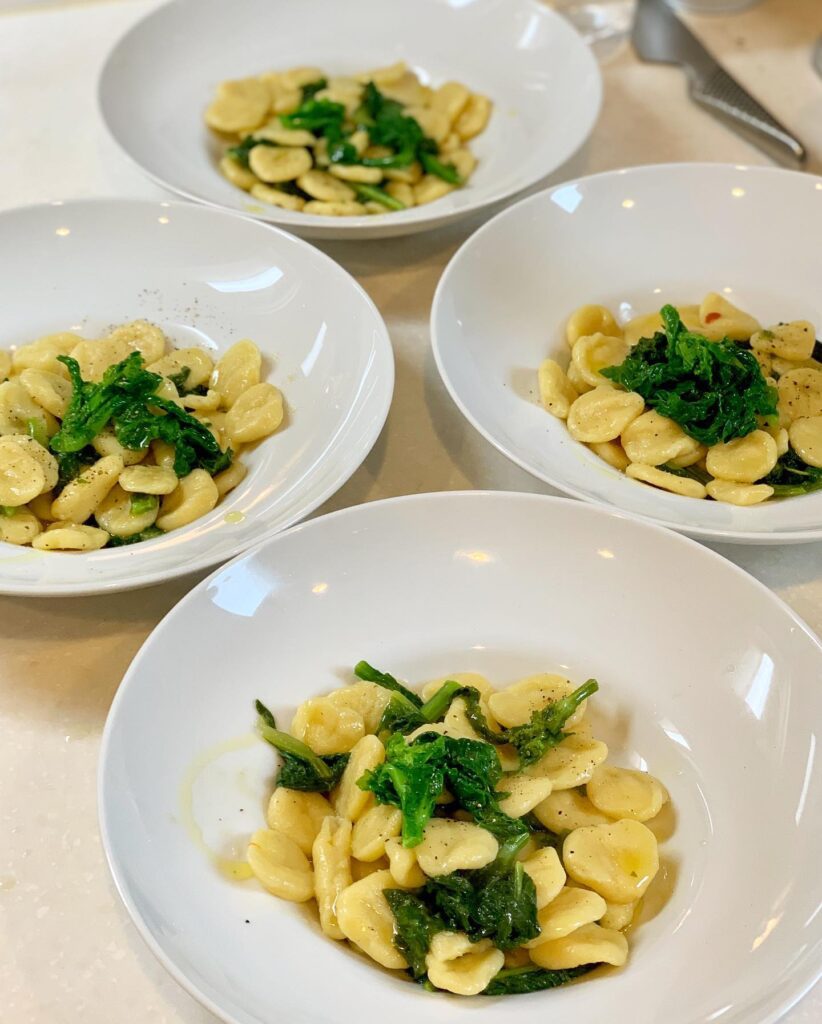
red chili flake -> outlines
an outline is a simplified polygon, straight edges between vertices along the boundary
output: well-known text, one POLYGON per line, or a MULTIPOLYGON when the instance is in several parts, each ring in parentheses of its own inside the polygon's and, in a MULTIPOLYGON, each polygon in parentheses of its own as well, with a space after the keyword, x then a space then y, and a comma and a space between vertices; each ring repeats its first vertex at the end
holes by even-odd
POLYGON ((705 318, 705 323, 711 323, 720 318, 721 314, 718 312, 714 312, 706 314, 705 318))

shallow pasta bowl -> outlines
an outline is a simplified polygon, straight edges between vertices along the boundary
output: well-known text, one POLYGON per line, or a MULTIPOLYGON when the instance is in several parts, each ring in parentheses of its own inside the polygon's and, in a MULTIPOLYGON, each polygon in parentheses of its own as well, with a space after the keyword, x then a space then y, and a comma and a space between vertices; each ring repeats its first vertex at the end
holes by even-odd
POLYGON ((440 281, 431 317, 434 352, 442 378, 463 414, 498 449, 533 475, 575 497, 608 504, 700 538, 746 543, 783 543, 822 539, 822 492, 746 508, 665 493, 627 478, 570 437, 564 422, 551 416, 539 405, 536 370, 547 356, 566 366, 570 354, 564 335, 566 320, 577 307, 589 303, 605 304, 623 322, 668 303, 681 306, 697 303, 709 292, 718 292, 765 324, 806 318, 822 331, 822 298, 819 287, 822 261, 810 238, 822 227, 822 179, 781 170, 714 165, 661 165, 608 173, 573 181, 524 200, 483 227, 457 252, 440 281))
POLYGON ((106 728, 98 775, 102 837, 118 889, 144 939, 175 979, 230 1024, 271 1024, 284 1019, 326 1024, 356 1018, 364 1024, 448 1023, 461 1009, 482 1024, 572 1019, 580 1024, 706 1024, 720 1017, 731 1024, 769 1024, 806 991, 819 973, 822 926, 818 864, 822 848, 822 773, 813 752, 822 711, 820 643, 772 593, 717 555, 683 537, 604 509, 542 496, 476 492, 413 496, 359 506, 296 527, 235 560, 193 590, 152 634, 118 690, 106 728), (235 856, 262 822, 275 759, 270 749, 252 735, 255 697, 264 699, 284 723, 297 704, 351 679, 351 667, 362 658, 413 683, 460 671, 480 671, 499 687, 534 671, 560 671, 573 680, 599 679, 593 723, 616 764, 648 769, 668 784, 676 823, 663 848, 666 880, 630 935, 629 964, 554 991, 458 1004, 385 972, 321 934, 307 908, 278 901, 251 881, 239 883, 222 875, 204 850, 235 856))
POLYGON ((245 337, 255 341, 263 354, 263 377, 281 388, 288 411, 281 430, 240 456, 250 472, 207 516, 157 539, 125 547, 88 553, 43 552, 0 543, 0 592, 37 595, 92 593, 140 586, 214 565, 307 515, 342 485, 366 456, 383 426, 393 391, 393 358, 386 328, 376 308, 356 282, 335 263, 305 242, 248 219, 187 204, 105 200, 51 204, 6 212, 0 216, 0 254, 5 284, 0 347, 8 349, 58 331, 72 330, 91 339, 108 332, 112 325, 143 318, 160 326, 177 347, 199 346, 217 355, 245 337))
POLYGON ((589 135, 600 107, 601 81, 597 65, 586 45, 566 22, 537 0, 460 0, 418 0, 411 9, 403 0, 350 0, 342 5, 314 0, 294 4, 281 0, 174 0, 139 22, 114 48, 100 77, 99 96, 103 119, 116 142, 154 181, 184 196, 258 217, 309 237, 387 237, 432 228, 504 200, 540 180, 567 160, 589 135), (317 66, 339 76, 395 63, 402 59, 434 86, 455 79, 492 98, 496 108, 487 129, 470 144, 481 163, 467 185, 430 204, 387 215, 336 218, 288 211, 257 202, 223 178, 217 167, 222 148, 207 131, 202 117, 220 81, 298 66, 317 66))

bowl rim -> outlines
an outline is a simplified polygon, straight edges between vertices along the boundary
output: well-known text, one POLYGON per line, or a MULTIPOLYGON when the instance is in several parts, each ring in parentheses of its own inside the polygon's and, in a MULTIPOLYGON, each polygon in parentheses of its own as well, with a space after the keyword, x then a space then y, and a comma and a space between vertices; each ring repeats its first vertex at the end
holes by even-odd
POLYGON ((652 177, 673 171, 694 174, 742 172, 756 176, 799 179, 817 182, 817 188, 822 189, 822 177, 791 169, 760 165, 681 161, 624 167, 572 178, 548 187, 515 202, 489 219, 467 238, 450 258, 439 279, 432 302, 429 324, 434 359, 441 379, 454 403, 471 426, 506 458, 538 480, 586 503, 620 511, 629 516, 700 540, 730 543, 772 545, 810 542, 822 539, 822 520, 818 527, 789 532, 743 531, 699 526, 662 517, 631 512, 617 505, 592 497, 583 490, 556 477, 550 477, 536 469, 524 458, 511 450, 473 415, 462 399, 445 366, 442 347, 442 332, 438 329, 446 293, 458 262, 467 250, 502 220, 529 205, 536 206, 545 202, 559 190, 611 178, 652 177))
MULTIPOLYGON (((272 243, 282 242, 306 253, 313 259, 344 277, 374 318, 374 347, 383 363, 386 377, 384 392, 353 466, 339 473, 302 508, 292 513, 270 536, 290 528, 308 517, 342 488, 361 466, 375 445, 385 425, 393 400, 395 381, 395 361, 390 334, 382 314, 366 290, 344 266, 308 241, 281 228, 247 215, 175 199, 149 199, 113 196, 97 196, 50 200, 0 210, 0 229, 7 217, 23 216, 52 208, 99 208, 107 206, 152 209, 162 205, 163 210, 183 210, 197 217, 215 217, 243 221, 260 230, 273 232, 272 243)), ((114 579, 97 578, 69 583, 50 582, 36 583, 9 581, 0 574, 0 594, 21 597, 56 597, 85 596, 132 591, 170 581, 216 566, 213 556, 205 548, 199 556, 190 560, 178 553, 175 565, 168 568, 157 568, 146 573, 132 574, 131 559, 114 579)), ((263 536, 246 545, 235 546, 231 553, 219 558, 217 568, 268 539, 263 536)), ((69 557, 85 561, 87 553, 93 556, 100 552, 72 552, 69 557)), ((183 527, 178 533, 182 536, 187 528, 183 527)), ((178 551, 185 552, 185 546, 181 544, 178 551)))
MULTIPOLYGON (((306 531, 322 530, 329 520, 357 519, 360 515, 379 514, 393 506, 493 501, 572 508, 601 521, 623 520, 643 531, 667 537, 667 542, 697 553, 697 557, 721 566, 734 577, 743 579, 784 613, 822 655, 822 639, 782 597, 758 579, 724 556, 693 539, 659 524, 612 507, 593 502, 581 504, 567 497, 506 490, 456 490, 416 493, 391 497, 343 508, 314 519, 299 523, 266 538, 216 568, 178 601, 153 628, 133 657, 116 691, 105 720, 98 757, 96 784, 98 826, 106 863, 118 895, 138 933, 158 962, 184 990, 225 1024, 244 1024, 252 1018, 237 1016, 221 1007, 178 967, 148 926, 129 890, 112 842, 107 817, 107 768, 114 751, 113 736, 116 720, 143 655, 158 634, 174 628, 174 619, 194 603, 220 573, 229 570, 242 559, 256 556, 264 547, 288 542, 289 536, 306 531)), ((815 974, 811 973, 796 990, 786 996, 768 997, 769 1005, 764 1014, 756 1016, 755 1024, 774 1024, 806 995, 822 978, 821 963, 815 974)), ((754 1024, 749 1007, 742 1007, 745 1018, 738 1018, 741 1024, 754 1024)))
POLYGON ((111 46, 100 68, 95 85, 95 105, 109 138, 134 167, 158 186, 175 195, 196 203, 239 215, 291 232, 305 231, 307 237, 353 238, 368 228, 360 237, 363 241, 419 230, 430 230, 455 220, 474 215, 503 202, 512 201, 559 169, 579 151, 590 136, 601 114, 604 92, 601 69, 591 50, 574 27, 551 7, 536 0, 515 0, 533 13, 545 19, 577 45, 595 92, 589 123, 583 133, 577 130, 574 137, 560 152, 561 158, 552 160, 553 166, 527 174, 514 189, 489 187, 485 197, 469 202, 455 210, 443 211, 437 201, 403 211, 388 220, 371 216, 341 217, 301 213, 301 221, 296 221, 282 215, 288 212, 273 206, 263 216, 241 211, 220 201, 191 191, 184 185, 175 185, 144 166, 120 138, 106 111, 107 80, 132 34, 154 18, 163 16, 167 9, 195 4, 197 0, 168 0, 129 25, 111 46), (370 234, 377 227, 387 229, 379 234, 370 234), (388 230, 393 223, 397 232, 388 230))

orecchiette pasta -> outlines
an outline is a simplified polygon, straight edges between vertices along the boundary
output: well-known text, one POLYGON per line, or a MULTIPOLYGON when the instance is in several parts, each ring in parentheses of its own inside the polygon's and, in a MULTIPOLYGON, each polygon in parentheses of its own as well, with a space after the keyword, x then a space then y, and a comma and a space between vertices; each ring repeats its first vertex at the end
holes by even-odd
POLYGON ((652 820, 669 797, 663 785, 647 773, 603 765, 608 748, 592 736, 585 703, 598 688, 594 679, 577 688, 566 677, 540 672, 497 691, 477 673, 459 673, 428 681, 419 698, 393 678, 362 662, 354 669, 359 681, 305 702, 295 713, 291 737, 275 729, 273 715, 258 701, 260 732, 284 757, 267 810, 267 827, 253 833, 247 858, 253 874, 270 892, 301 903, 315 897, 320 927, 329 938, 347 942, 385 968, 404 971, 433 988, 459 995, 502 994, 555 986, 557 970, 568 970, 567 981, 589 965, 625 963, 628 947, 624 934, 659 867, 656 835, 642 822, 652 820))
POLYGON ((215 507, 219 499, 219 493, 213 479, 205 469, 194 469, 191 473, 179 480, 174 491, 166 494, 161 504, 160 513, 157 519, 157 526, 165 532, 182 527, 205 515, 215 507))
POLYGON ((211 354, 197 347, 171 349, 161 328, 142 319, 111 328, 96 341, 68 332, 49 335, 0 353, 0 514, 5 517, 0 543, 31 544, 40 550, 86 551, 147 540, 182 527, 209 513, 246 476, 247 468, 235 458, 241 447, 252 445, 280 429, 284 418, 283 394, 272 384, 262 380, 261 353, 251 341, 242 341, 229 348, 215 366, 211 354), (110 409, 109 419, 100 421, 100 413, 110 409))
POLYGON ((540 966, 552 970, 568 969, 587 964, 606 963, 621 967, 627 961, 628 947, 627 940, 621 932, 590 923, 582 926, 564 937, 541 943, 532 950, 531 955, 533 961, 540 966))
POLYGON ((358 859, 365 862, 377 861, 386 854, 386 842, 400 834, 402 823, 402 813, 398 808, 387 805, 375 805, 358 818, 354 826, 352 840, 352 853, 358 859))
POLYGON ((621 338, 623 333, 610 311, 602 305, 586 305, 579 308, 569 317, 566 327, 566 338, 569 346, 573 347, 580 338, 599 334, 614 338, 621 338))
POLYGON ((252 835, 247 852, 248 863, 258 880, 274 895, 293 902, 305 902, 314 896, 314 874, 308 859, 294 840, 279 832, 269 829, 260 829, 252 835))
POLYGON ((562 419, 566 419, 573 403, 580 396, 566 375, 557 362, 551 359, 546 359, 539 368, 539 390, 542 403, 547 410, 562 419))
POLYGON ((494 836, 485 829, 467 822, 433 818, 426 824, 422 841, 416 848, 417 862, 424 873, 430 877, 446 875, 458 870, 476 870, 489 864, 497 857, 498 843, 494 836))
POLYGON ((684 497, 719 501, 738 506, 754 506, 773 498, 805 494, 822 486, 822 432, 816 441, 816 418, 822 423, 822 347, 809 320, 793 320, 763 328, 757 320, 714 291, 698 306, 665 306, 659 313, 640 314, 621 327, 605 306, 585 305, 572 312, 564 330, 572 353, 566 365, 548 357, 537 370, 540 402, 547 411, 566 422, 568 433, 611 467, 637 482, 684 497))
POLYGON ((649 820, 657 815, 668 798, 667 792, 660 782, 647 773, 603 764, 598 767, 586 785, 586 792, 589 800, 596 809, 615 819, 629 818, 642 822, 649 820))
POLYGON ((47 526, 44 532, 39 533, 32 539, 32 546, 38 550, 49 551, 73 551, 86 552, 99 550, 109 541, 109 535, 105 530, 91 526, 62 522, 54 522, 47 526))
POLYGON ((566 874, 556 850, 551 847, 547 847, 533 854, 522 862, 524 870, 530 877, 535 886, 536 898, 536 908, 540 910, 550 904, 555 900, 565 884, 566 874))
POLYGON ((287 836, 296 843, 305 855, 311 855, 314 843, 325 819, 333 814, 333 809, 327 799, 320 793, 304 792, 279 787, 273 792, 268 805, 266 818, 269 828, 287 836))
POLYGON ((540 935, 528 943, 528 948, 536 948, 545 942, 563 938, 586 925, 601 920, 607 909, 606 901, 596 892, 587 889, 563 886, 554 899, 542 907, 538 916, 540 935))
POLYGON ((640 395, 628 392, 618 392, 609 385, 599 385, 589 392, 581 395, 571 406, 567 417, 568 430, 574 439, 588 443, 601 443, 613 440, 621 435, 643 412, 644 402, 640 395))
POLYGON ((385 843, 385 849, 389 864, 389 869, 393 879, 401 887, 413 888, 420 887, 425 883, 426 877, 418 863, 415 851, 404 846, 399 838, 389 838, 385 843))
POLYGON ((571 357, 580 377, 594 388, 608 381, 598 372, 604 368, 622 362, 628 351, 628 346, 621 337, 597 333, 581 337, 573 344, 571 357))
POLYGON ((572 788, 554 791, 534 809, 535 815, 546 828, 559 834, 585 826, 597 824, 606 824, 609 820, 608 816, 598 811, 583 792, 572 788))
POLYGON ((476 995, 483 991, 504 965, 504 954, 493 946, 489 939, 473 943, 467 935, 449 932, 440 932, 433 937, 425 960, 429 979, 433 985, 442 990, 465 996, 476 995))
POLYGON ((766 476, 776 466, 777 456, 777 445, 772 435, 763 430, 756 430, 746 436, 728 442, 711 446, 706 457, 706 468, 715 479, 752 484, 766 476))
POLYGON ((525 769, 525 774, 551 779, 553 790, 569 789, 585 783, 607 756, 608 748, 604 743, 582 734, 571 733, 559 744, 551 749, 533 766, 525 769))
POLYGON ((633 902, 642 896, 658 871, 659 865, 656 840, 653 834, 643 823, 630 819, 622 819, 611 824, 589 826, 574 830, 565 840, 563 847, 563 861, 568 874, 576 881, 587 886, 613 903, 633 902))
POLYGON ((466 144, 483 131, 491 115, 492 101, 457 82, 447 82, 435 89, 425 85, 404 63, 351 77, 326 76, 320 68, 300 68, 221 83, 204 119, 226 147, 218 163, 220 172, 233 185, 265 204, 322 216, 356 216, 383 214, 430 202, 467 183, 478 161, 466 144))
POLYGON ((371 794, 359 787, 357 783, 367 771, 371 771, 384 761, 386 751, 379 739, 373 735, 366 735, 356 743, 351 752, 351 756, 343 774, 338 788, 333 795, 332 800, 337 814, 354 822, 364 813, 372 799, 371 794))
POLYGON ((408 966, 405 958, 394 943, 394 916, 382 892, 396 884, 388 870, 375 872, 347 887, 337 897, 336 909, 338 923, 345 937, 383 967, 402 970, 408 966))
POLYGON ((353 884, 350 860, 352 849, 352 825, 349 820, 329 814, 323 820, 312 849, 315 892, 321 926, 326 935, 336 940, 341 940, 346 937, 337 918, 337 903, 342 893, 353 884))

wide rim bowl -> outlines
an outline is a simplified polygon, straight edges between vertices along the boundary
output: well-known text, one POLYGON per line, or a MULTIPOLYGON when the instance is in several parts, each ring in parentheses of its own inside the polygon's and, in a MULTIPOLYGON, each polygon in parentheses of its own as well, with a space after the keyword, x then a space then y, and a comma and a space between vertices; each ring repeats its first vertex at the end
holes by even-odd
POLYGON ((418 0, 411 18, 402 0, 354 0, 342 6, 309 0, 297 5, 265 0, 173 0, 136 23, 113 48, 98 79, 98 99, 103 121, 119 148, 158 184, 190 199, 253 216, 311 238, 377 238, 426 230, 495 205, 536 183, 565 162, 587 138, 599 113, 602 90, 599 68, 588 47, 564 19, 536 0, 460 0, 418 0), (494 97, 497 106, 488 129, 471 144, 481 163, 468 186, 427 205, 384 216, 332 218, 262 206, 223 179, 216 167, 218 146, 202 124, 202 114, 220 80, 307 63, 345 73, 388 64, 402 58, 435 84, 455 78, 494 97))
POLYGON ((732 564, 684 537, 607 509, 543 496, 494 492, 455 492, 399 498, 357 506, 293 528, 246 553, 202 582, 157 627, 131 666, 115 698, 105 730, 98 773, 102 841, 121 897, 151 950, 186 989, 229 1024, 271 1024, 277 1018, 327 1024, 355 1013, 366 1024, 382 1021, 448 1023, 459 1006, 483 1024, 537 1024, 549 1012, 587 1024, 607 1018, 617 1024, 708 1024, 720 1015, 730 1024, 766 1024, 779 1018, 818 978, 822 943, 818 862, 822 837, 822 774, 814 753, 822 706, 816 680, 822 667, 820 642, 776 596, 732 564), (277 901, 252 882, 239 885, 216 872, 200 844, 236 856, 248 834, 261 825, 275 761, 269 747, 249 737, 255 696, 267 700, 280 721, 303 699, 335 688, 361 657, 414 682, 460 670, 481 671, 500 685, 533 671, 558 668, 574 679, 596 676, 602 687, 589 713, 614 762, 651 770, 670 788, 676 823, 662 847, 666 902, 644 908, 627 967, 546 994, 456 1004, 382 972, 321 935, 305 909, 277 901))
POLYGON ((703 540, 776 545, 822 539, 822 492, 746 508, 680 497, 630 480, 570 437, 564 424, 540 408, 535 370, 548 355, 566 365, 569 356, 563 323, 575 308, 589 302, 606 304, 624 321, 669 301, 682 304, 699 302, 705 293, 718 290, 765 323, 806 317, 822 329, 822 301, 818 285, 822 263, 812 243, 814 225, 822 229, 822 178, 779 169, 715 164, 670 164, 623 169, 575 179, 525 199, 495 217, 470 237, 451 259, 437 287, 430 317, 434 357, 445 386, 468 421, 505 456, 535 477, 574 497, 616 507, 703 540))
POLYGON ((250 473, 210 514, 157 540, 88 554, 45 552, 0 543, 0 593, 49 597, 126 590, 189 574, 227 560, 264 537, 307 516, 342 486, 367 456, 385 422, 393 392, 393 354, 387 329, 372 300, 351 276, 327 256, 296 237, 248 218, 188 203, 105 199, 58 202, 0 213, 0 260, 5 268, 4 347, 20 345, 56 331, 72 330, 88 337, 99 337, 114 325, 141 318, 160 324, 175 345, 196 345, 216 353, 249 336, 263 352, 264 376, 282 389, 287 411, 283 428, 240 456, 250 473))

